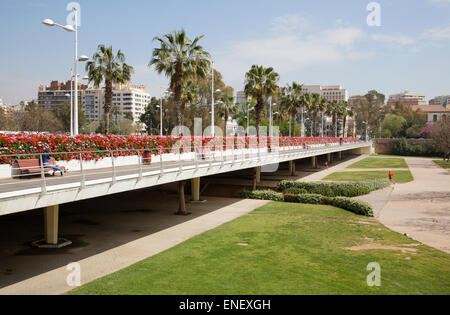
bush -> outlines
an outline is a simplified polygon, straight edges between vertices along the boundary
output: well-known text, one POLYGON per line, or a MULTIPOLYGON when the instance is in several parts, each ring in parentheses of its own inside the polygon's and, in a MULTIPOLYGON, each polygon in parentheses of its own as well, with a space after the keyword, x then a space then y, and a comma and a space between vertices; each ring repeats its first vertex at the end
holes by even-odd
POLYGON ((316 194, 302 194, 298 196, 298 202, 304 204, 311 204, 318 205, 322 204, 322 195, 316 194))
POLYGON ((393 154, 403 156, 434 156, 439 155, 441 154, 440 150, 436 149, 436 147, 429 147, 428 149, 420 145, 410 145, 406 139, 404 138, 397 139, 394 144, 393 153, 393 154))
POLYGON ((283 191, 284 194, 289 194, 296 195, 303 194, 307 194, 308 192, 307 190, 302 188, 296 187, 291 187, 283 191))
POLYGON ((369 217, 373 217, 374 216, 372 207, 367 203, 359 200, 349 198, 341 197, 336 197, 335 199, 334 197, 333 205, 339 208, 350 211, 357 214, 364 215, 369 217))
POLYGON ((283 194, 270 190, 257 190, 253 191, 243 190, 245 191, 241 191, 240 196, 241 198, 246 199, 263 200, 280 201, 284 201, 284 199, 283 194))
POLYGON ((314 182, 308 183, 304 182, 282 181, 279 186, 279 190, 280 190, 286 193, 295 193, 299 191, 301 194, 305 191, 310 194, 318 194, 329 197, 336 197, 340 196, 345 197, 354 197, 368 194, 370 192, 388 187, 390 184, 389 180, 385 179, 380 179, 376 180, 372 180, 368 181, 351 183, 331 182, 314 182))
POLYGON ((298 203, 299 201, 299 194, 284 194, 284 201, 290 203, 298 203))

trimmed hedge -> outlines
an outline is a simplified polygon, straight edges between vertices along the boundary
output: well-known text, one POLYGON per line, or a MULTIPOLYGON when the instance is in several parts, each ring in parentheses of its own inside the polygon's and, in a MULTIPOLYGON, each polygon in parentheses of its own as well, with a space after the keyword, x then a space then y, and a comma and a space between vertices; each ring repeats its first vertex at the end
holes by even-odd
POLYGON ((356 199, 347 198, 343 197, 335 197, 334 200, 333 205, 339 208, 350 211, 357 214, 364 215, 369 217, 373 217, 374 216, 372 207, 367 203, 356 199))
POLYGON ((296 191, 305 191, 310 194, 318 194, 329 197, 353 197, 365 195, 373 191, 388 187, 390 184, 387 179, 377 180, 351 183, 329 182, 304 182, 282 181, 279 186, 279 190, 281 191, 290 193, 296 191))
POLYGON ((245 191, 241 191, 240 196, 241 198, 246 199, 263 200, 280 201, 280 202, 284 201, 284 199, 283 194, 270 190, 257 190, 253 191, 243 190, 245 191))
POLYGON ((305 189, 304 189, 297 187, 292 187, 283 191, 283 194, 290 194, 297 195, 302 194, 306 194, 309 192, 305 189))
POLYGON ((282 202, 296 203, 316 205, 331 205, 354 213, 366 216, 373 217, 373 209, 369 204, 355 199, 344 197, 329 197, 318 194, 283 194, 268 190, 251 191, 245 190, 240 193, 241 197, 245 199, 268 200, 282 202))

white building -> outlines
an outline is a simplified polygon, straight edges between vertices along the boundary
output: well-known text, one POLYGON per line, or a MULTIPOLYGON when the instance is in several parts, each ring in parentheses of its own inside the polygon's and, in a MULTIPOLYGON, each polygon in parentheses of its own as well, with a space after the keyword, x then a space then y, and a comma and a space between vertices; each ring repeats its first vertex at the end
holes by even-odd
POLYGON ((138 122, 140 117, 145 111, 146 106, 150 103, 150 94, 146 90, 146 86, 137 86, 117 85, 113 91, 112 106, 118 106, 121 114, 120 117, 124 118, 127 113, 131 113, 133 118, 134 122, 138 122))
POLYGON ((438 96, 430 100, 429 105, 441 105, 441 106, 446 102, 448 104, 450 104, 450 95, 445 95, 441 96, 438 96))
POLYGON ((407 105, 414 106, 418 106, 427 105, 426 98, 426 96, 422 94, 415 93, 411 91, 406 91, 398 94, 390 95, 389 99, 387 103, 387 106, 394 107, 397 102, 401 102, 407 105))
POLYGON ((307 93, 314 94, 318 94, 330 101, 336 100, 337 101, 348 101, 349 98, 347 90, 338 85, 323 86, 321 85, 304 85, 303 87, 303 91, 307 93))

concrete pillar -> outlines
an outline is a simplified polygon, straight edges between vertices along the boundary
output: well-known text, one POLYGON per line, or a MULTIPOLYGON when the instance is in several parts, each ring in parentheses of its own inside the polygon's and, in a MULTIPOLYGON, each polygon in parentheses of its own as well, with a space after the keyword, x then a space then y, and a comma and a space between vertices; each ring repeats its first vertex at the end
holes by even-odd
POLYGON ((338 155, 339 160, 342 160, 343 155, 342 157, 342 151, 340 151, 339 150, 338 155))
POLYGON ((185 198, 184 191, 185 183, 184 181, 180 181, 178 184, 178 192, 179 208, 177 213, 175 214, 182 215, 186 215, 188 214, 186 210, 185 198))
POLYGON ((293 161, 289 161, 290 176, 296 176, 296 165, 295 160, 293 161))
POLYGON ((312 158, 312 168, 314 169, 318 168, 317 158, 318 157, 314 156, 312 158))
POLYGON ((45 240, 46 244, 53 245, 57 245, 58 243, 58 235, 59 213, 59 205, 54 205, 56 206, 50 206, 45 208, 44 211, 44 216, 45 236, 45 240))
POLYGON ((332 161, 332 154, 330 153, 327 154, 327 159, 328 163, 331 163, 332 161))
POLYGON ((255 167, 255 174, 256 182, 259 183, 261 182, 261 167, 255 167))
POLYGON ((195 202, 201 201, 200 200, 200 178, 194 178, 192 179, 191 180, 191 200, 195 202))

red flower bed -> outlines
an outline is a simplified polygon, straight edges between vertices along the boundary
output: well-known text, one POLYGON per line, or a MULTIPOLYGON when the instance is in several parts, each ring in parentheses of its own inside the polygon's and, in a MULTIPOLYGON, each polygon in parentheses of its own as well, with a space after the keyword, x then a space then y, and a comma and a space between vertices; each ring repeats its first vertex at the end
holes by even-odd
MULTIPOLYGON (((299 146, 329 143, 340 143, 340 138, 305 138, 285 137, 273 138, 263 137, 259 138, 253 137, 186 137, 130 136, 81 135, 74 137, 63 135, 26 135, 20 134, 14 135, 0 134, 0 164, 9 164, 17 158, 26 159, 34 158, 33 154, 43 153, 45 148, 49 148, 56 160, 72 160, 76 159, 91 160, 98 160, 112 155, 115 157, 136 155, 145 151, 151 151, 153 155, 170 153, 176 143, 181 147, 180 151, 184 152, 183 148, 206 147, 213 149, 222 147, 225 149, 230 148, 234 145, 235 149, 246 148, 260 148, 270 146, 275 147, 277 139, 279 147, 292 146, 299 146), (20 154, 28 154, 23 156, 20 154)), ((356 142, 358 138, 342 138, 343 142, 356 142)))

